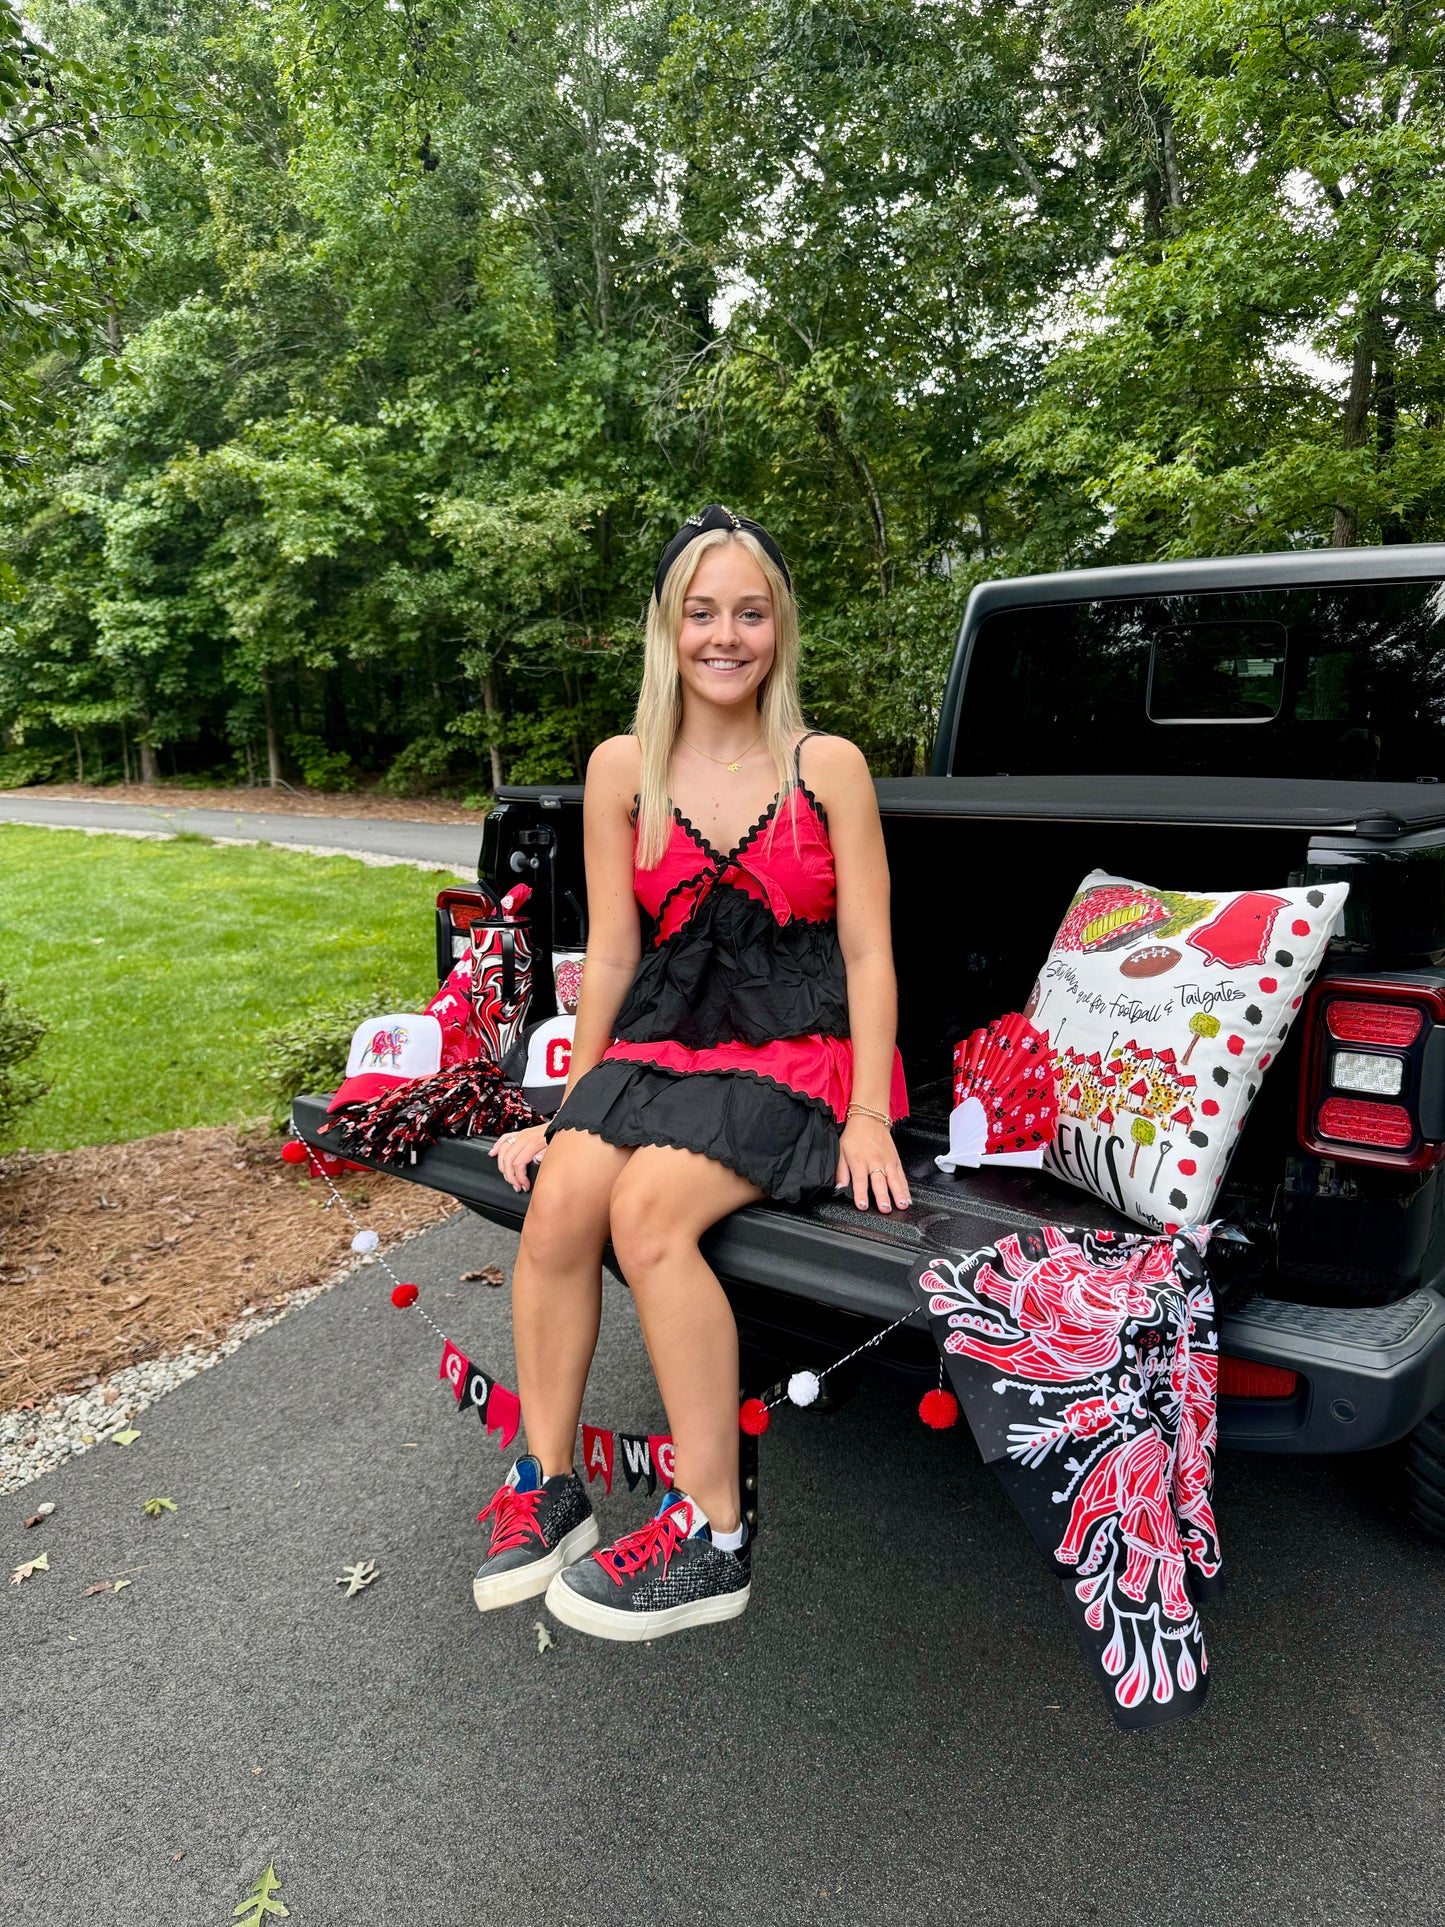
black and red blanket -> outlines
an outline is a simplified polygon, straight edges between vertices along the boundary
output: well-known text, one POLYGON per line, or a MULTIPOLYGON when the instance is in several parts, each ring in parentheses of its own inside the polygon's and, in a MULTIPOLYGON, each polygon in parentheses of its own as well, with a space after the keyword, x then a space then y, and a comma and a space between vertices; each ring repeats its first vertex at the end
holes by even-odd
POLYGON ((1208 1662, 1196 1604, 1220 1590, 1220 1547, 1211 1503, 1216 1425, 1217 1342, 1211 1289, 1203 1261, 1208 1227, 1170 1236, 1080 1231, 1044 1224, 957 1260, 931 1257, 915 1274, 942 1357, 978 1444, 1060 1578, 1079 1643, 1099 1674, 1113 1717, 1127 1729, 1157 1726, 1199 1709, 1207 1692, 1208 1662))

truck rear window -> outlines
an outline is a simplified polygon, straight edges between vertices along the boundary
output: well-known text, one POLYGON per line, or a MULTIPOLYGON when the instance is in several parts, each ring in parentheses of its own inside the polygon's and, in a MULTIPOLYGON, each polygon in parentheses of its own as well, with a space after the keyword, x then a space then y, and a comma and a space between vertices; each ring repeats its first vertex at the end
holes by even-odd
POLYGON ((1415 582, 1180 595, 1000 609, 984 619, 974 636, 952 764, 953 774, 1267 775, 1364 781, 1437 781, 1445 776, 1445 584, 1415 582))

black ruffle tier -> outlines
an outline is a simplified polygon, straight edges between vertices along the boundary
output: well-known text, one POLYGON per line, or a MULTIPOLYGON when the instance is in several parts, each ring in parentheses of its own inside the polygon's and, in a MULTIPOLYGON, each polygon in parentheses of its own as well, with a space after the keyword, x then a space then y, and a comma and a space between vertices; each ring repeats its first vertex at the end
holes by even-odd
POLYGON ((644 1063, 604 1058, 580 1079, 548 1127, 548 1137, 560 1129, 582 1129, 622 1148, 660 1145, 692 1150, 734 1170, 775 1199, 788 1204, 835 1185, 840 1133, 827 1105, 748 1072, 676 1072, 644 1063))
POLYGON ((631 1042, 675 1041, 696 1050, 731 1041, 760 1045, 783 1038, 808 1035, 849 1036, 846 976, 835 922, 798 919, 780 925, 768 904, 728 882, 711 883, 684 927, 662 942, 645 949, 635 979, 612 1030, 616 1040, 631 1042))

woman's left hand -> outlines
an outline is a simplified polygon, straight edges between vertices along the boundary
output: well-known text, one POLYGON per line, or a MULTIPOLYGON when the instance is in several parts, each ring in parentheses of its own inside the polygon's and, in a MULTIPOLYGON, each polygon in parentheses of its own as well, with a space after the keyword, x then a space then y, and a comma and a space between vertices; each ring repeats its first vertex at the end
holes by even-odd
POLYGON ((870 1205, 870 1185, 877 1208, 881 1213, 889 1213, 894 1205, 906 1209, 911 1203, 908 1185, 888 1127, 878 1121, 860 1114, 849 1118, 842 1132, 836 1189, 851 1188, 855 1204, 861 1210, 870 1205))

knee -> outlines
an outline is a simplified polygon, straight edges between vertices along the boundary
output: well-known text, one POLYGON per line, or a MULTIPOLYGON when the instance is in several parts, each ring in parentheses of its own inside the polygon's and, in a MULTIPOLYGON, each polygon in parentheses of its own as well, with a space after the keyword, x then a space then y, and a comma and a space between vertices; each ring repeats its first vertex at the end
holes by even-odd
POLYGON ((683 1245, 695 1242, 676 1224, 667 1199, 649 1186, 619 1184, 612 1196, 610 1212, 610 1238, 620 1266, 630 1284, 667 1265, 683 1245))
POLYGON ((542 1269, 554 1270, 585 1255, 600 1255, 601 1228, 590 1222, 574 1200, 563 1195, 565 1189, 538 1184, 529 1203, 522 1230, 522 1249, 528 1259, 542 1269))

